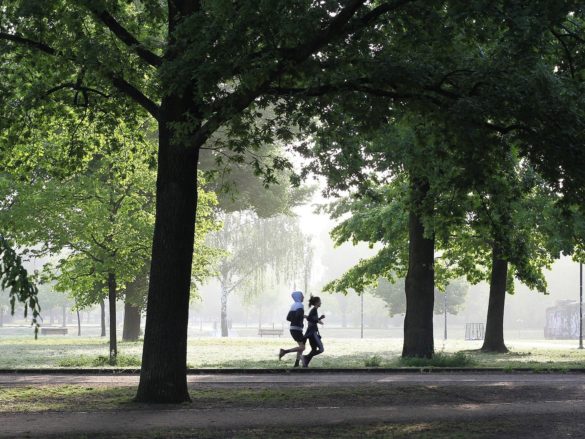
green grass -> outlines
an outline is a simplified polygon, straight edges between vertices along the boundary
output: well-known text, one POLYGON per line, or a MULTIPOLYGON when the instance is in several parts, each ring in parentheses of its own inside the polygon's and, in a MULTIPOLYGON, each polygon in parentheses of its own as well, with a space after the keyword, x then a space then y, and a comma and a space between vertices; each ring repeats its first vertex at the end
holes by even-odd
POLYGON ((477 361, 470 356, 462 352, 458 352, 451 354, 440 352, 436 353, 431 359, 410 357, 404 358, 400 358, 399 362, 400 366, 407 367, 472 367, 477 365, 477 361))
MULTIPOLYGON (((424 362, 410 362, 401 360, 402 340, 397 338, 356 339, 340 338, 327 338, 324 334, 325 353, 313 359, 310 367, 333 368, 397 367, 498 367, 503 369, 530 368, 538 372, 553 369, 585 368, 585 350, 576 349, 576 343, 564 341, 522 340, 508 340, 507 344, 511 351, 505 354, 486 354, 479 351, 481 343, 450 340, 443 344, 432 363, 424 362)), ((97 337, 39 337, 38 341, 31 337, 0 337, 0 368, 111 367, 107 364, 108 348, 107 340, 97 337)), ((189 338, 187 362, 189 366, 195 368, 276 368, 287 369, 293 366, 294 356, 289 354, 279 361, 277 355, 279 348, 293 347, 294 342, 288 338, 260 338, 256 337, 223 339, 222 338, 189 338)), ((119 367, 139 367, 142 350, 142 342, 119 342, 119 367)))
POLYGON ((382 357, 378 355, 374 355, 370 357, 365 359, 364 363, 365 367, 380 367, 382 363, 382 357))
POLYGON ((119 354, 113 361, 108 356, 100 355, 96 357, 86 356, 82 355, 77 357, 69 357, 64 358, 58 362, 58 367, 105 367, 109 366, 122 367, 141 367, 141 357, 134 355, 123 355, 119 354))
MULTIPOLYGON (((408 398, 412 399, 412 392, 418 390, 422 393, 423 386, 415 386, 401 387, 389 390, 388 386, 354 385, 327 387, 320 387, 317 379, 313 385, 267 387, 257 386, 229 388, 222 388, 200 385, 191 389, 192 403, 166 406, 170 409, 181 408, 204 409, 234 407, 254 408, 261 407, 305 407, 308 401, 315 405, 328 405, 332 401, 350 401, 354 404, 398 404, 408 398)), ((131 401, 137 391, 135 387, 84 386, 79 385, 48 385, 44 386, 24 386, 0 388, 0 413, 15 412, 74 411, 82 407, 86 410, 110 410, 135 409, 146 406, 131 401)), ((439 397, 433 394, 433 398, 439 397)))
POLYGON ((15 412, 73 411, 81 407, 85 410, 99 410, 118 409, 132 406, 131 400, 135 394, 135 389, 128 387, 90 387, 74 385, 11 387, 0 388, 0 413, 15 412))

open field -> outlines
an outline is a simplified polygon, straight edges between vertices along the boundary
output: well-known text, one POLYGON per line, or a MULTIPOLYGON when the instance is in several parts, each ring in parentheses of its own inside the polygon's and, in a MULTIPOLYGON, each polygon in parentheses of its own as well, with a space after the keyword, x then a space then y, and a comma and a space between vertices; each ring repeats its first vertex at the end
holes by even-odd
MULTIPOLYGON (((108 353, 107 339, 96 337, 56 336, 49 337, 41 336, 36 341, 29 332, 27 336, 4 336, 0 331, 0 369, 107 366, 104 361, 108 353)), ((450 366, 499 367, 504 368, 525 367, 537 369, 558 368, 585 368, 585 350, 577 350, 577 342, 572 340, 563 341, 516 339, 506 340, 511 353, 505 354, 482 354, 477 351, 481 345, 480 341, 444 340, 437 339, 435 345, 437 352, 449 355, 461 351, 467 364, 446 364, 450 366)), ((291 347, 295 344, 287 337, 254 337, 231 338, 205 337, 193 337, 188 340, 188 365, 193 368, 290 368, 294 359, 291 354, 279 362, 277 358, 278 349, 291 347)), ((375 367, 398 367, 405 365, 399 361, 403 341, 399 338, 353 338, 329 337, 324 332, 325 353, 313 360, 312 367, 332 368, 375 367)), ((119 347, 121 366, 139 367, 142 348, 141 342, 130 343, 120 342, 119 347)))

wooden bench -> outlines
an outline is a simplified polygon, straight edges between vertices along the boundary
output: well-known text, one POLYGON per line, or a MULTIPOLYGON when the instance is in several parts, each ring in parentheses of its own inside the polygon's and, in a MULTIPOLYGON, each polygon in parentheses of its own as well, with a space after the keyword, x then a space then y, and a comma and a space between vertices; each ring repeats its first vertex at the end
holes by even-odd
POLYGON ((41 334, 44 335, 50 335, 55 334, 64 335, 68 334, 68 328, 64 327, 41 327, 41 334))
POLYGON ((265 335, 282 336, 283 332, 283 328, 259 328, 258 333, 262 338, 265 335))

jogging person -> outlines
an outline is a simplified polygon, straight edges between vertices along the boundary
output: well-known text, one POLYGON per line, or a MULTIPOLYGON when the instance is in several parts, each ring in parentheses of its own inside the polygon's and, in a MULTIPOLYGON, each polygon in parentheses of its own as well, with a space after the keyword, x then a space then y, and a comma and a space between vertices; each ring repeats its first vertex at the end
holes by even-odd
POLYGON ((312 348, 309 354, 301 356, 302 366, 307 367, 313 357, 324 352, 323 344, 319 333, 318 324, 323 324, 322 319, 326 318, 324 315, 318 316, 318 309, 321 305, 321 301, 319 297, 315 296, 311 296, 309 300, 309 304, 312 308, 307 317, 308 325, 305 337, 309 342, 312 348))
POLYGON ((305 316, 303 303, 304 297, 303 293, 300 291, 294 291, 291 295, 294 301, 287 315, 287 320, 290 321, 290 333, 293 339, 297 342, 298 346, 290 349, 280 349, 279 356, 279 360, 288 353, 296 352, 297 356, 293 367, 299 367, 299 363, 303 352, 305 350, 306 340, 303 335, 304 321, 305 316))

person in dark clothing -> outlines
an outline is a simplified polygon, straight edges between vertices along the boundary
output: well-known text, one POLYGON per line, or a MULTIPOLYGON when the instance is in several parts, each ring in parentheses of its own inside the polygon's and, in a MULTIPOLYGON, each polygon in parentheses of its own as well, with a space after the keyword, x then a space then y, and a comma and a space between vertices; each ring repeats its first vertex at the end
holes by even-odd
POLYGON ((287 320, 290 321, 290 333, 293 339, 297 342, 298 346, 290 349, 280 349, 279 354, 279 360, 288 353, 296 352, 297 356, 293 367, 299 367, 299 364, 301 357, 306 345, 306 340, 303 334, 304 322, 305 315, 304 314, 304 308, 303 303, 304 297, 303 293, 299 291, 295 291, 291 295, 294 301, 287 315, 287 320))
POLYGON ((312 308, 307 317, 308 325, 305 337, 309 342, 312 349, 308 355, 302 355, 301 360, 303 367, 307 367, 313 357, 324 352, 323 344, 319 333, 318 324, 323 324, 324 315, 318 316, 318 309, 321 305, 321 301, 319 297, 315 296, 311 296, 309 300, 309 304, 312 308))

